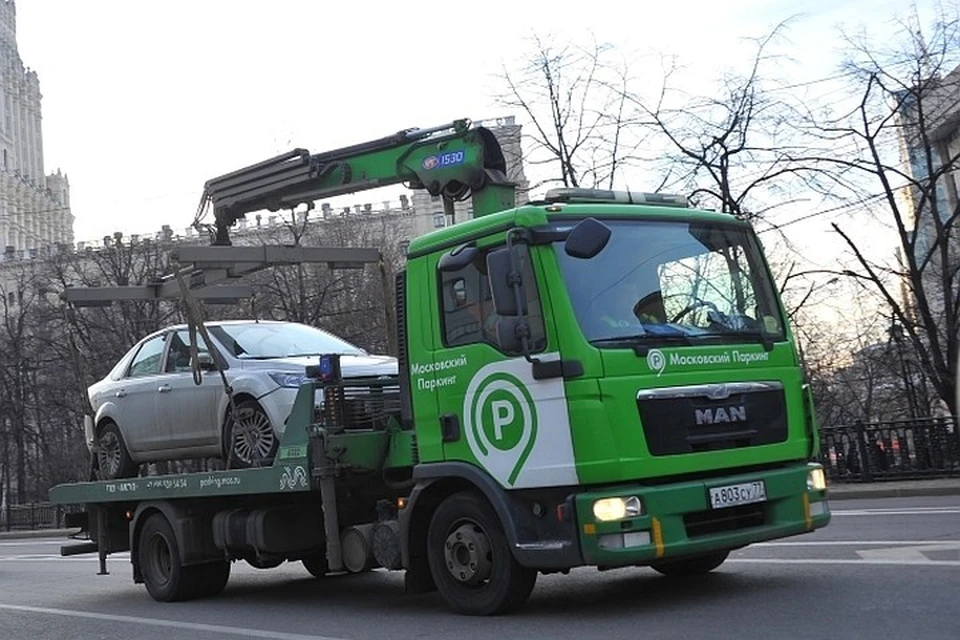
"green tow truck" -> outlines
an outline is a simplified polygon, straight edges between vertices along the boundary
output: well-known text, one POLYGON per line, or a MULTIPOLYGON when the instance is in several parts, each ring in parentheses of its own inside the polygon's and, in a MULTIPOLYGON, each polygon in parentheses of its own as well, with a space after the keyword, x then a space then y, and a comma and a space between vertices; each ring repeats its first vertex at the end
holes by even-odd
POLYGON ((553 189, 544 199, 517 207, 501 148, 491 130, 464 120, 431 129, 413 129, 363 144, 320 154, 297 150, 207 182, 204 197, 213 207, 217 234, 209 250, 230 250, 229 228, 248 212, 291 208, 317 199, 402 182, 440 196, 447 211, 455 200, 471 197, 474 217, 414 239, 395 284, 399 379, 346 381, 339 376, 337 355, 323 355, 306 372, 274 460, 265 467, 65 484, 50 490, 53 503, 85 505, 82 521, 88 540, 62 549, 63 554, 98 552, 103 573, 107 554, 130 550, 134 578, 159 602, 213 596, 224 589, 234 560, 265 568, 296 560, 318 578, 379 568, 404 571, 407 592, 438 591, 455 611, 475 615, 499 614, 523 606, 540 573, 566 572, 575 567, 649 566, 667 575, 703 575, 722 564, 732 549, 816 530, 830 521, 813 404, 798 358, 794 339, 759 243, 749 223, 731 215, 689 208, 680 196, 580 189, 553 189), (359 409, 378 418, 364 423, 344 418, 359 409))

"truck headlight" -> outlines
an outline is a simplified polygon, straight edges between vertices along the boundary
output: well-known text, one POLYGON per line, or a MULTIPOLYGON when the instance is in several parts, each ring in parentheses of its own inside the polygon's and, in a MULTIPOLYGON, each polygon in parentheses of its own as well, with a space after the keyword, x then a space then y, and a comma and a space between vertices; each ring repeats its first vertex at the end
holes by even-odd
POLYGON ((807 489, 811 491, 821 491, 825 490, 827 485, 824 470, 820 466, 815 468, 811 468, 808 472, 807 481, 807 489))
POLYGON ((638 516, 642 514, 642 504, 639 498, 635 496, 625 497, 605 498, 595 501, 592 508, 594 516, 600 522, 619 520, 624 518, 638 516))
POLYGON ((269 372, 270 378, 281 387, 290 388, 299 388, 308 378, 303 374, 287 372, 269 372))

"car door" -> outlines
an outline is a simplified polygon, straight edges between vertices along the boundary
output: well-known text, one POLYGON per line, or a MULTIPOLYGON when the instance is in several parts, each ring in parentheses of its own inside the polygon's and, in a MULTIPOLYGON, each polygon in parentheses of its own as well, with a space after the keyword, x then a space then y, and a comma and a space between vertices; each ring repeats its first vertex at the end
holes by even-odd
POLYGON ((169 435, 165 429, 159 428, 155 408, 155 398, 162 381, 161 365, 166 345, 166 334, 161 334, 144 342, 138 350, 114 394, 117 408, 117 422, 129 451, 148 452, 168 448, 169 435))
MULTIPOLYGON (((219 440, 219 422, 217 418, 217 405, 220 394, 224 393, 221 379, 217 371, 201 371, 201 385, 195 384, 191 363, 188 331, 183 329, 171 333, 161 382, 156 395, 156 415, 169 434, 169 448, 201 448, 207 446, 216 446, 219 440)), ((209 350, 202 337, 197 335, 198 355, 208 354, 209 350)))

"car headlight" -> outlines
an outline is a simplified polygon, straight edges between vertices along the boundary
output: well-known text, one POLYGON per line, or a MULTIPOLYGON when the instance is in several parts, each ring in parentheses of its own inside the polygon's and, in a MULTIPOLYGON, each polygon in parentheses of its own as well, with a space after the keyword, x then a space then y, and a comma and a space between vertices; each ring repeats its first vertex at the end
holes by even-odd
POLYGON ((599 521, 612 521, 630 517, 638 516, 642 514, 642 504, 639 498, 635 496, 626 497, 606 498, 595 501, 593 505, 593 513, 595 518, 599 521))
POLYGON ((807 482, 807 489, 811 491, 821 491, 825 490, 827 486, 826 481, 826 477, 823 468, 819 467, 812 468, 808 471, 807 482))
POLYGON ((269 372, 270 378, 281 387, 290 388, 298 388, 308 379, 306 375, 298 373, 286 372, 269 372))

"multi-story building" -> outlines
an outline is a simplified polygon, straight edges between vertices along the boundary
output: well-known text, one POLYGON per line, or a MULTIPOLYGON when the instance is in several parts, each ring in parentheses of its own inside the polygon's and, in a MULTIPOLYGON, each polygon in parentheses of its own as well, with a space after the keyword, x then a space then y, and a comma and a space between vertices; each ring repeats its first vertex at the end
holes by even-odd
MULTIPOLYGON (((960 66, 944 77, 931 80, 921 91, 907 97, 900 112, 901 149, 904 163, 912 179, 912 185, 904 190, 903 197, 909 216, 907 222, 915 236, 914 257, 922 269, 923 288, 935 317, 943 317, 945 310, 945 296, 955 292, 943 291, 943 269, 955 269, 960 263, 960 224, 952 223, 952 229, 942 227, 956 216, 960 205, 960 66), (925 190, 933 188, 934 198, 924 198, 921 187, 925 190), (942 245, 947 247, 947 264, 944 264, 943 253, 937 248, 942 245)), ((915 310, 915 296, 908 281, 904 284, 905 306, 915 310)), ((960 284, 954 277, 954 287, 960 284)))
POLYGON ((0 0, 0 250, 4 259, 33 256, 58 245, 70 245, 73 241, 73 216, 70 208, 69 185, 67 177, 59 171, 48 176, 44 171, 40 86, 36 72, 25 67, 18 52, 16 26, 16 8, 14 0, 0 0))

